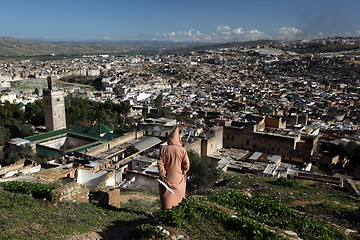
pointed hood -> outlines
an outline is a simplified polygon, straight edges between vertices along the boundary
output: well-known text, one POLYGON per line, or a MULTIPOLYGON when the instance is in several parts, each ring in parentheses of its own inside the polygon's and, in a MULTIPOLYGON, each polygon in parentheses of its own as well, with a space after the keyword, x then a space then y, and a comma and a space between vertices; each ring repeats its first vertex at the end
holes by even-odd
POLYGON ((168 146, 169 145, 173 145, 182 147, 182 143, 179 132, 179 128, 178 127, 174 127, 176 128, 169 134, 167 141, 168 146))

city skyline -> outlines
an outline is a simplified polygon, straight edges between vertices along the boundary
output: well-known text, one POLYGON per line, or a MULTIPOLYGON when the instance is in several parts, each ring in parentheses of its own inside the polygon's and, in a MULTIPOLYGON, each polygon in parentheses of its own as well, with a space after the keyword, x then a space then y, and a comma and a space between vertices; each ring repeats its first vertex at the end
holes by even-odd
POLYGON ((281 40, 308 39, 343 36, 350 37, 360 37, 360 15, 357 11, 360 7, 360 2, 355 0, 286 1, 282 0, 274 2, 264 1, 256 1, 248 2, 229 0, 221 3, 213 1, 205 1, 201 0, 193 2, 187 0, 179 2, 153 1, 146 1, 126 2, 110 0, 100 1, 91 0, 85 1, 81 0, 75 1, 64 0, 60 2, 39 0, 31 1, 15 0, 4 3, 0 11, 0 36, 8 36, 23 39, 32 39, 52 41, 125 41, 144 40, 190 42, 220 42, 243 41, 263 39, 277 39, 281 40))

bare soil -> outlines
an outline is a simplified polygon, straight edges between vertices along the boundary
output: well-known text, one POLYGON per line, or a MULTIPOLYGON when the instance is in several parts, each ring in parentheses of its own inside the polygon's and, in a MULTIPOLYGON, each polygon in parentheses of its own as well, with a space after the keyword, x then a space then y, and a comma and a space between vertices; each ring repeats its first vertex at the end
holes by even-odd
POLYGON ((159 198, 159 196, 151 195, 140 192, 131 192, 133 193, 121 195, 120 202, 120 204, 124 204, 128 202, 131 199, 137 199, 141 200, 142 199, 146 199, 150 201, 157 201, 159 198))

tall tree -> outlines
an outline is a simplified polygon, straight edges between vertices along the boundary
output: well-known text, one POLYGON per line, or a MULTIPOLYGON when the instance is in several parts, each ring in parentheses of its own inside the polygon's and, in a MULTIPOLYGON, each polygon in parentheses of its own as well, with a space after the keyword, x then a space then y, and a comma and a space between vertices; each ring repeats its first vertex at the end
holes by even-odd
POLYGON ((37 100, 33 103, 28 103, 25 107, 25 117, 28 122, 36 126, 44 125, 45 123, 44 113, 43 108, 43 101, 41 100, 37 100))
POLYGON ((36 154, 31 148, 30 146, 26 146, 20 151, 15 153, 11 153, 5 158, 4 162, 8 165, 12 164, 21 159, 26 158, 30 159, 34 161, 40 162, 41 161, 36 154))
POLYGON ((9 139, 11 135, 11 134, 10 130, 2 126, 0 126, 0 145, 5 145, 9 139))
POLYGON ((196 152, 192 151, 188 151, 188 154, 190 162, 190 169, 188 173, 187 187, 188 193, 192 193, 212 187, 219 178, 220 176, 220 172, 217 168, 217 163, 214 161, 206 157, 200 157, 196 152))
POLYGON ((126 114, 130 112, 131 107, 128 102, 123 102, 118 104, 110 101, 106 101, 105 103, 97 102, 89 100, 76 98, 69 98, 66 100, 66 104, 67 122, 68 126, 72 126, 78 124, 86 125, 90 125, 101 122, 106 124, 113 128, 120 127, 121 123, 117 119, 122 119, 122 114, 126 114))

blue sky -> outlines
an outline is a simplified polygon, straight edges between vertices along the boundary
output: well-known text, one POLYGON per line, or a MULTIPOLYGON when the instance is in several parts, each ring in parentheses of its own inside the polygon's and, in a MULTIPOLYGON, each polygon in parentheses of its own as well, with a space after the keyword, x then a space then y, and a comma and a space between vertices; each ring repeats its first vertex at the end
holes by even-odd
POLYGON ((8 36, 27 39, 36 39, 56 41, 89 41, 106 40, 110 41, 133 40, 161 40, 184 41, 220 42, 255 40, 256 39, 298 39, 319 38, 333 36, 360 36, 360 0, 354 0, 232 0, 224 0, 220 1, 208 0, 176 0, 138 0, 134 1, 118 0, 16 0, 7 1, 3 0, 0 10, 0 36, 8 36))

